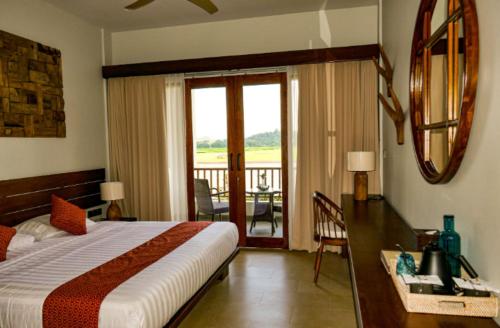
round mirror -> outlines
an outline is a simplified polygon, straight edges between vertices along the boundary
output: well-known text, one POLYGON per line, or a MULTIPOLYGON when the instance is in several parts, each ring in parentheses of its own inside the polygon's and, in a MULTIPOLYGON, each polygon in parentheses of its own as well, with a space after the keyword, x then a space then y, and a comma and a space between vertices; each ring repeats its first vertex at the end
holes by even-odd
POLYGON ((478 62, 478 24, 474 0, 422 0, 420 6, 415 27, 412 46, 410 86, 410 107, 412 131, 415 151, 420 170, 425 179, 431 183, 446 183, 454 176, 459 167, 464 155, 472 123, 477 82, 478 62))

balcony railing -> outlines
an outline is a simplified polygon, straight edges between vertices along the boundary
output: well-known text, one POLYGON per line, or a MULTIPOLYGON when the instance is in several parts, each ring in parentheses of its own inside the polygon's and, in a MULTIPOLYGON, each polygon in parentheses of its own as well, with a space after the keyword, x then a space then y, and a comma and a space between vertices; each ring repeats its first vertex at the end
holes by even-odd
MULTIPOLYGON (((247 190, 255 188, 261 181, 260 176, 264 173, 266 173, 267 184, 272 188, 281 190, 282 186, 282 171, 281 167, 250 167, 245 169, 246 188, 247 190)), ((209 183, 210 188, 215 188, 219 191, 229 190, 228 179, 228 169, 226 168, 205 167, 201 168, 194 168, 194 178, 207 179, 209 183)))

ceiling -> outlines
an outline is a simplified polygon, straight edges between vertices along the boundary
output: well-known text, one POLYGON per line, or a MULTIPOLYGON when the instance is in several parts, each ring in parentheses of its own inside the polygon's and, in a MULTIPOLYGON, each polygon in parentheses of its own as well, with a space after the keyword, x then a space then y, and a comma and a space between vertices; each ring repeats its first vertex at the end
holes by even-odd
POLYGON ((158 0, 147 6, 135 11, 127 11, 122 8, 135 0, 44 0, 66 11, 74 14, 98 26, 106 28, 112 31, 121 31, 148 28, 200 23, 245 18, 303 12, 314 11, 322 9, 335 9, 365 6, 378 4, 378 0, 212 0, 219 10, 216 14, 210 15, 186 0, 158 0))

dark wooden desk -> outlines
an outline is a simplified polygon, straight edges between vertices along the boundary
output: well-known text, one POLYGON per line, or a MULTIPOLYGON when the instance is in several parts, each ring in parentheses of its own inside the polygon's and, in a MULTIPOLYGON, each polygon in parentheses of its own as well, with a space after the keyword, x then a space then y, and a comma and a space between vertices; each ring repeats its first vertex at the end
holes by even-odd
POLYGON ((398 243, 409 250, 414 250, 416 246, 416 236, 411 228, 395 211, 385 200, 356 202, 351 195, 342 195, 342 204, 349 242, 349 253, 350 269, 358 326, 383 328, 394 327, 428 328, 435 327, 498 327, 492 319, 425 314, 407 313, 391 280, 380 261, 380 249, 395 249, 394 245, 398 243))

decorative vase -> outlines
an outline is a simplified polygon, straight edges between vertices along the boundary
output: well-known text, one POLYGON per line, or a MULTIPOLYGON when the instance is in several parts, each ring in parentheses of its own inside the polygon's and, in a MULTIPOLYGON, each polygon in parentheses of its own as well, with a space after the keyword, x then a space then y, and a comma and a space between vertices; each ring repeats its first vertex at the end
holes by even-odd
POLYGON ((460 239, 460 235, 455 231, 454 226, 454 215, 444 215, 443 220, 444 226, 444 230, 440 233, 439 242, 439 246, 445 250, 447 254, 447 259, 450 265, 452 276, 457 277, 461 277, 461 266, 458 258, 461 254, 460 239))
POLYGON ((260 176, 261 181, 257 188, 262 191, 266 191, 270 188, 269 187, 267 184, 267 177, 266 173, 262 173, 260 176))

